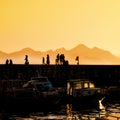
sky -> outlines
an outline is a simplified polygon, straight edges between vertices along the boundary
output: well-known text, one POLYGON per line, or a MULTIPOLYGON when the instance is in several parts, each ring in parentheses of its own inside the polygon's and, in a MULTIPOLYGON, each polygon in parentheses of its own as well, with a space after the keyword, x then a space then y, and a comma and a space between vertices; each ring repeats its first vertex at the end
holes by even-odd
POLYGON ((31 48, 37 51, 55 50, 63 47, 68 50, 75 47, 79 44, 83 44, 90 48, 95 47, 110 51, 112 54, 120 55, 120 0, 0 0, 0 51, 4 52, 9 53, 20 50, 27 47, 31 48))

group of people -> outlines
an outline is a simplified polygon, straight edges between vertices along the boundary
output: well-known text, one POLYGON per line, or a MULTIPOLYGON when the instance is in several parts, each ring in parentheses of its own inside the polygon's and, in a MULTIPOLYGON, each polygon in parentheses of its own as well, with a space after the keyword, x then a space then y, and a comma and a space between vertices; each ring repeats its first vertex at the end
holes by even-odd
MULTIPOLYGON (((65 60, 65 58, 64 54, 59 54, 61 55, 57 54, 56 59, 56 64, 63 64, 67 62, 67 63, 69 62, 65 60)), ((48 54, 47 55, 46 60, 46 64, 48 64, 49 66, 50 62, 50 58, 48 54)), ((29 63, 28 59, 28 55, 25 55, 25 59, 23 60, 25 60, 25 64, 28 65, 29 63)), ((14 64, 13 63, 12 59, 8 60, 7 58, 6 63, 6 65, 10 64, 14 64)), ((43 56, 42 63, 45 64, 45 58, 43 56)))
POLYGON ((6 63, 6 65, 11 64, 9 65, 13 64, 13 63, 12 59, 8 60, 7 58, 6 63))

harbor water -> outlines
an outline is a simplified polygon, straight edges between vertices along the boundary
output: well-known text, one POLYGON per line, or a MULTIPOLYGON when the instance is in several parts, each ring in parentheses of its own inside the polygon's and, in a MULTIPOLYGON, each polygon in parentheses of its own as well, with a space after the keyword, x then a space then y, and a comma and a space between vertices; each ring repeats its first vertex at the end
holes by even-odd
MULTIPOLYGON (((97 108, 91 107, 93 108, 85 108, 82 106, 77 107, 77 108, 71 104, 65 104, 61 105, 56 108, 51 108, 47 109, 47 108, 42 111, 43 110, 32 110, 32 107, 30 111, 28 112, 23 112, 22 110, 18 110, 20 111, 16 113, 16 112, 11 113, 7 112, 1 112, 1 120, 120 120, 120 103, 119 101, 111 103, 109 103, 109 106, 103 106, 100 100, 99 103, 99 109, 97 108)), ((24 109, 25 105, 24 107, 23 105, 23 111, 24 109)))

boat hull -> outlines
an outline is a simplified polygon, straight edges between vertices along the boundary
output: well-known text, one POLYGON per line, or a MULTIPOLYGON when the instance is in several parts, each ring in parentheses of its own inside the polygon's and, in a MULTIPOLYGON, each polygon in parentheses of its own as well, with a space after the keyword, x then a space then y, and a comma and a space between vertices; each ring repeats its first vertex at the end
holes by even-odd
POLYGON ((59 103, 60 105, 60 100, 61 100, 59 96, 57 95, 53 95, 55 96, 41 96, 37 97, 33 96, 29 97, 28 96, 22 97, 10 96, 6 96, 2 98, 1 99, 1 110, 10 111, 8 112, 13 111, 28 111, 43 110, 41 111, 48 109, 58 107, 59 103))
POLYGON ((69 101, 68 99, 69 103, 70 104, 71 104, 77 108, 81 109, 86 108, 94 108, 99 109, 99 100, 100 100, 98 96, 93 96, 95 95, 91 96, 82 96, 76 97, 70 96, 68 97, 69 101))

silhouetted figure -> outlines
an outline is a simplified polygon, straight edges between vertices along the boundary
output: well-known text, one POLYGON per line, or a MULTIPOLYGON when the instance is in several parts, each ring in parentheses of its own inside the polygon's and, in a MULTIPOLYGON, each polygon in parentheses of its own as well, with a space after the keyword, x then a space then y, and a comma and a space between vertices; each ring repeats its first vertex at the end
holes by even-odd
POLYGON ((47 53, 46 64, 49 65, 50 63, 50 59, 48 54, 47 53))
POLYGON ((14 64, 13 63, 11 58, 10 61, 10 65, 14 64))
POLYGON ((63 64, 65 60, 65 58, 64 54, 61 54, 60 57, 60 64, 63 64))
POLYGON ((75 60, 77 61, 77 65, 79 65, 79 55, 78 57, 77 55, 75 60))
POLYGON ((63 65, 68 65, 69 64, 68 60, 64 60, 63 65))
POLYGON ((61 55, 57 54, 56 59, 56 64, 59 64, 60 56, 61 55))
POLYGON ((10 64, 9 63, 9 60, 7 58, 6 60, 6 65, 10 64))
POLYGON ((45 58, 43 56, 42 60, 42 64, 45 64, 45 58))
POLYGON ((25 64, 28 65, 29 63, 28 59, 28 55, 25 55, 25 64))

